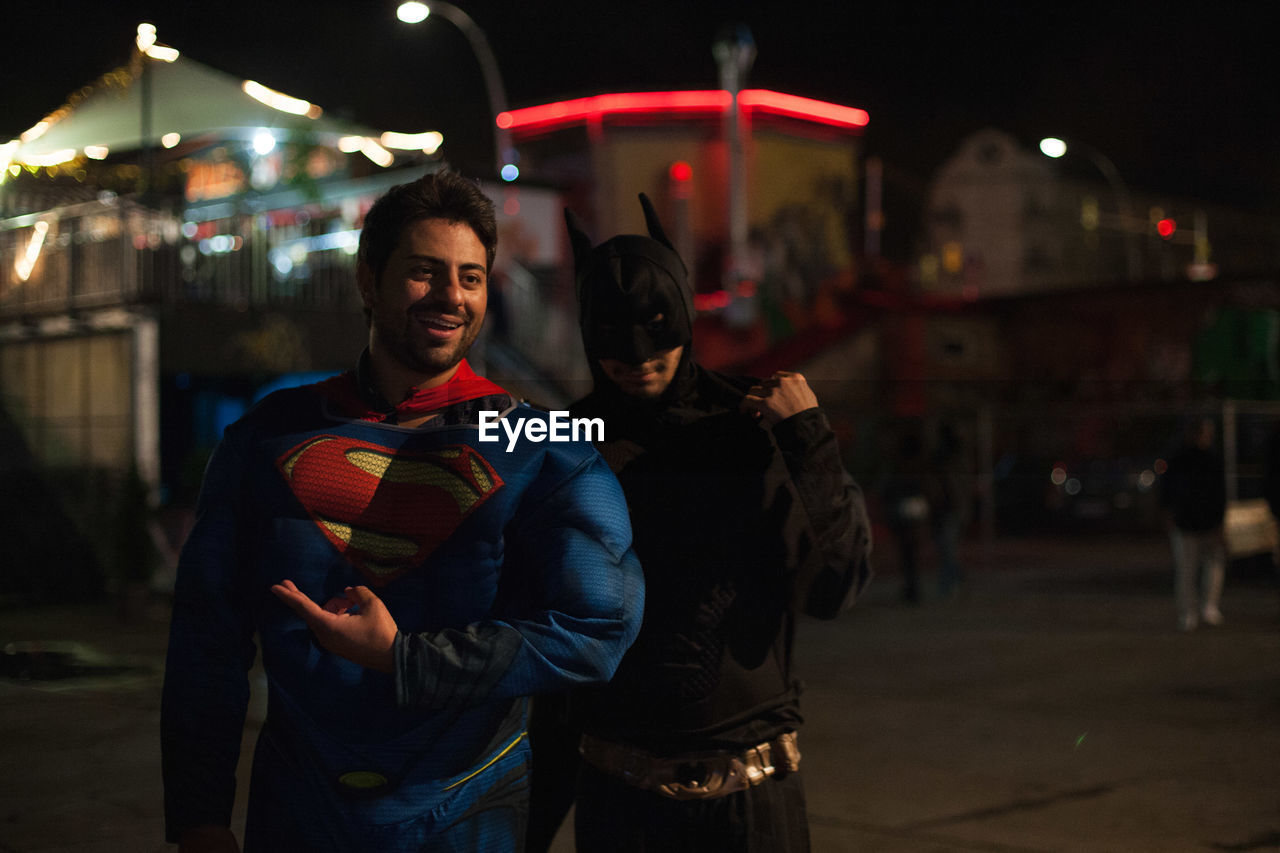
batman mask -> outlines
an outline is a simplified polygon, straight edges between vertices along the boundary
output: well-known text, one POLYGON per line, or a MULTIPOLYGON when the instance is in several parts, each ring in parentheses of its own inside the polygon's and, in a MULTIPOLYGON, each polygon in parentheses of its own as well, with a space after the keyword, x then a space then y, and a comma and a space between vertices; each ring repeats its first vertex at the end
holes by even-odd
POLYGON ((692 337, 693 303, 686 268, 668 239, 647 196, 639 196, 650 236, 618 235, 594 248, 579 219, 567 208, 565 214, 575 259, 575 279, 580 309, 580 327, 588 359, 595 374, 599 359, 614 359, 630 365, 640 364, 659 352, 691 344, 692 337))

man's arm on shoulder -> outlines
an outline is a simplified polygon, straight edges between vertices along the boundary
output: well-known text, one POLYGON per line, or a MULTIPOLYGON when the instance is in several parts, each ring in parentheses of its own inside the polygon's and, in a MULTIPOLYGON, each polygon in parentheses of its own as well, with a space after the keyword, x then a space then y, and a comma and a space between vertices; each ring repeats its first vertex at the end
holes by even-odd
MULTIPOLYGON (((186 831, 201 827, 225 827, 229 825, 236 783, 235 776, 249 694, 247 672, 256 656, 248 601, 244 595, 239 555, 243 546, 239 512, 242 506, 243 463, 237 451, 225 440, 210 460, 199 500, 197 522, 184 548, 176 580, 161 712, 161 737, 167 840, 177 843, 186 831)), ((209 836, 197 835, 195 843, 209 836)))

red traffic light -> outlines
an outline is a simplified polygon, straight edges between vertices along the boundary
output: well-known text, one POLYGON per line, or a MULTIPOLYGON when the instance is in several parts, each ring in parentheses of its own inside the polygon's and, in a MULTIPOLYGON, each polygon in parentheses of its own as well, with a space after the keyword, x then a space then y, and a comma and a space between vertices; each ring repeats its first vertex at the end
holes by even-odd
POLYGON ((669 166, 669 177, 676 182, 686 182, 692 179, 692 168, 686 161, 676 161, 669 166))
POLYGON ((1158 233, 1163 239, 1167 240, 1171 239, 1177 228, 1177 224, 1175 220, 1171 218, 1165 218, 1160 220, 1156 224, 1156 228, 1158 233))

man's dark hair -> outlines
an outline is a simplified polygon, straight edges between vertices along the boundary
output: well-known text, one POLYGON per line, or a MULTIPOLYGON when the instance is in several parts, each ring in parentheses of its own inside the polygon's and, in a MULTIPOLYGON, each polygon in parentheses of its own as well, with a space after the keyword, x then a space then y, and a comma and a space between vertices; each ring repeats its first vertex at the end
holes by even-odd
POLYGON ((376 201, 366 214, 359 242, 358 259, 369 266, 377 283, 406 226, 419 220, 436 219, 468 225, 476 234, 486 251, 486 269, 492 269, 497 243, 497 229, 493 202, 483 194, 476 183, 448 168, 407 183, 394 186, 376 201))

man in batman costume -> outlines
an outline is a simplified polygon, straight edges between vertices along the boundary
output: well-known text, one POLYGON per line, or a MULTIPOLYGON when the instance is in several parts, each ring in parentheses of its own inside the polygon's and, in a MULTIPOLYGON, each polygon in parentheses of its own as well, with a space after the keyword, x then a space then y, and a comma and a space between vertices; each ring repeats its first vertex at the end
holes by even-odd
POLYGON ((528 851, 545 850, 572 799, 563 768, 577 745, 582 757, 576 794, 575 831, 579 853, 642 851, 806 851, 809 843, 799 765, 799 686, 791 674, 792 642, 797 611, 831 619, 851 602, 869 578, 870 531, 862 493, 842 465, 834 435, 802 375, 783 371, 764 381, 727 377, 698 365, 692 351, 693 303, 685 267, 669 241, 647 197, 640 195, 650 236, 619 235, 594 248, 575 215, 565 211, 574 252, 582 337, 594 379, 594 391, 570 408, 575 417, 604 418, 606 440, 597 445, 624 487, 646 584, 646 607, 640 635, 609 684, 573 690, 564 706, 559 696, 535 698, 532 821, 528 851))
POLYGON ((471 181, 443 171, 392 189, 369 209, 361 237, 356 279, 370 322, 369 345, 355 370, 317 384, 273 393, 227 430, 207 469, 194 527, 178 566, 161 719, 167 838, 185 853, 239 850, 230 823, 256 640, 266 677, 268 709, 254 753, 244 844, 246 853, 396 853, 406 851, 513 853, 523 849, 528 790, 527 696, 608 679, 639 628, 643 598, 642 576, 631 545, 627 509, 618 483, 595 449, 586 441, 493 443, 479 441, 478 413, 492 410, 517 423, 548 418, 472 372, 463 359, 485 316, 487 277, 498 238, 492 204, 471 181))

